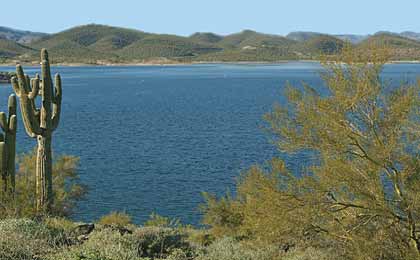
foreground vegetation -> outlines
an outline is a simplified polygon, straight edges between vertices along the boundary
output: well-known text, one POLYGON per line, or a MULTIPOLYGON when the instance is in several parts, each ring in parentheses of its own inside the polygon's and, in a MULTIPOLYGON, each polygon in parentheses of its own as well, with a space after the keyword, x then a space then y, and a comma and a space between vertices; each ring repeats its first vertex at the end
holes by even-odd
POLYGON ((370 259, 375 260, 420 259, 420 123, 420 84, 409 83, 398 86, 389 85, 380 78, 383 67, 392 54, 389 49, 375 48, 365 52, 344 45, 341 54, 334 56, 329 55, 323 60, 324 70, 322 77, 326 86, 315 88, 305 84, 285 87, 287 102, 276 106, 265 117, 280 152, 299 154, 307 159, 304 167, 288 169, 288 164, 280 158, 274 158, 266 164, 252 167, 239 178, 234 196, 227 195, 221 198, 205 193, 206 202, 203 206, 203 229, 183 225, 178 221, 153 214, 143 227, 134 225, 127 213, 113 212, 92 224, 76 223, 57 216, 68 216, 78 199, 82 198, 85 190, 78 182, 77 158, 64 156, 53 159, 51 175, 54 197, 47 211, 40 211, 34 194, 36 189, 36 156, 34 152, 18 157, 19 167, 15 177, 16 190, 12 198, 2 196, 0 211, 0 259, 117 260, 123 259, 212 260, 341 259, 370 259))
POLYGON ((173 227, 151 222, 146 226, 141 227, 129 224, 123 227, 110 224, 96 224, 93 230, 89 232, 85 227, 67 220, 58 218, 48 218, 41 221, 26 219, 8 219, 0 220, 0 260, 14 260, 18 259, 27 260, 39 259, 46 260, 142 260, 158 259, 175 260, 261 260, 282 259, 287 260, 308 259, 327 259, 327 252, 321 252, 311 248, 307 248, 301 251, 292 250, 285 252, 273 246, 256 247, 234 238, 227 237, 215 240, 204 230, 196 230, 183 226, 177 226, 173 227))
POLYGON ((394 87, 384 83, 380 76, 384 64, 388 61, 390 51, 383 49, 373 49, 369 53, 348 49, 332 60, 324 60, 325 71, 322 75, 326 87, 322 90, 306 85, 286 88, 287 103, 276 106, 266 117, 279 150, 286 153, 299 153, 307 158, 306 167, 302 167, 291 172, 283 160, 275 158, 266 165, 253 167, 243 175, 238 184, 236 197, 226 197, 219 200, 209 195, 206 210, 205 223, 211 226, 212 233, 219 237, 228 235, 260 245, 281 245, 292 248, 311 247, 324 251, 332 250, 339 259, 420 259, 420 226, 420 172, 419 127, 420 111, 420 85, 412 83, 394 87))

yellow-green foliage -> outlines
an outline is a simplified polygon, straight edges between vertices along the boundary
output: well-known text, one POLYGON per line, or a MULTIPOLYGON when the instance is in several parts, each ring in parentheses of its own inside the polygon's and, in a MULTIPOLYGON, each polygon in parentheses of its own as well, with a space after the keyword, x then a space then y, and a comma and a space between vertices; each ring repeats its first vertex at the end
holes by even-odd
POLYGON ((144 227, 136 230, 133 234, 135 236, 138 243, 138 252, 141 257, 164 258, 170 255, 177 250, 182 250, 186 255, 193 256, 192 248, 188 241, 188 234, 182 230, 173 228, 161 227, 144 227))
POLYGON ((62 230, 49 227, 43 223, 37 222, 27 219, 8 219, 0 221, 0 259, 5 260, 29 260, 38 259, 39 256, 52 252, 65 244, 65 237, 62 230))
POLYGON ((268 246, 263 248, 251 248, 247 245, 237 241, 232 238, 227 237, 213 243, 207 248, 197 257, 194 259, 201 260, 265 260, 280 260, 280 252, 277 248, 268 246))
POLYGON ((76 223, 66 218, 60 217, 48 217, 50 218, 45 218, 43 221, 48 228, 52 229, 56 229, 63 230, 65 233, 69 235, 75 230, 78 225, 78 223, 76 223))
POLYGON ((81 244, 76 244, 66 248, 64 247, 48 255, 47 259, 62 260, 84 259, 91 260, 109 259, 112 260, 129 260, 152 259, 170 259, 174 260, 189 259, 194 255, 193 250, 186 240, 186 234, 176 229, 152 227, 142 228, 133 227, 133 232, 130 234, 122 234, 117 230, 110 228, 95 229, 89 236, 88 240, 81 244))
POLYGON ((148 226, 163 227, 168 227, 170 224, 171 220, 167 217, 162 216, 157 214, 158 213, 152 213, 150 216, 149 220, 147 220, 144 224, 144 226, 148 226))
POLYGON ((162 216, 156 213, 152 213, 150 216, 150 217, 144 224, 144 226, 149 227, 166 227, 181 228, 182 226, 179 220, 180 219, 170 219, 172 218, 162 216))
POLYGON ((121 234, 119 230, 112 227, 98 226, 82 241, 76 239, 74 231, 78 224, 61 218, 44 218, 41 222, 27 219, 10 219, 0 220, 0 260, 31 260, 35 259, 44 260, 149 260, 153 259, 178 260, 241 260, 312 259, 335 259, 322 257, 327 254, 331 256, 330 252, 323 252, 312 248, 308 248, 300 251, 293 250, 289 253, 282 253, 276 245, 257 246, 232 238, 224 238, 214 241, 211 245, 201 246, 193 245, 188 237, 193 230, 186 231, 182 229, 162 227, 144 227, 130 226, 131 233, 121 234))
POLYGON ((211 230, 212 234, 218 237, 230 236, 235 237, 241 236, 241 232, 239 228, 243 220, 243 216, 240 208, 241 204, 237 201, 232 198, 228 195, 224 197, 219 200, 214 196, 208 193, 203 194, 207 204, 202 206, 202 210, 206 213, 203 217, 203 223, 211 226, 211 230))
POLYGON ((55 253, 51 254, 46 258, 49 260, 72 260, 76 259, 97 260, 107 259, 112 260, 136 260, 140 259, 137 253, 137 243, 132 235, 122 235, 117 231, 110 229, 105 229, 103 230, 94 232, 90 235, 89 239, 79 246, 75 246, 67 248, 64 248, 55 253))
POLYGON ((280 152, 313 154, 314 162, 306 171, 291 174, 280 159, 273 159, 268 167, 253 167, 239 180, 236 198, 225 198, 220 201, 210 198, 206 212, 205 223, 211 225, 216 235, 228 234, 248 238, 256 242, 297 245, 308 244, 319 248, 332 247, 343 256, 355 259, 407 259, 419 257, 420 238, 417 230, 420 223, 420 149, 420 88, 418 84, 390 87, 381 81, 380 74, 387 59, 387 50, 378 48, 362 53, 346 47, 341 55, 323 61, 324 69, 323 77, 327 90, 321 93, 308 85, 299 88, 287 86, 288 103, 276 106, 265 118, 269 122, 280 152))
POLYGON ((103 216, 98 222, 100 224, 104 225, 108 225, 120 227, 124 227, 129 225, 132 224, 132 220, 130 215, 126 214, 127 213, 113 211, 107 215, 103 216))
POLYGON ((204 247, 209 245, 215 241, 215 239, 213 235, 206 229, 195 229, 191 228, 185 231, 189 232, 188 233, 188 241, 192 242, 190 243, 196 245, 199 247, 204 247))
MULTIPOLYGON (((79 158, 73 156, 63 155, 54 159, 53 164, 53 170, 54 202, 51 213, 52 215, 61 216, 67 216, 71 214, 76 202, 84 196, 86 192, 86 187, 79 183, 79 176, 77 170, 79 158)), ((36 215, 35 178, 36 150, 18 156, 18 169, 16 175, 16 192, 13 198, 3 198, 2 202, 4 206, 0 208, 0 218, 11 217, 32 217, 36 215)))

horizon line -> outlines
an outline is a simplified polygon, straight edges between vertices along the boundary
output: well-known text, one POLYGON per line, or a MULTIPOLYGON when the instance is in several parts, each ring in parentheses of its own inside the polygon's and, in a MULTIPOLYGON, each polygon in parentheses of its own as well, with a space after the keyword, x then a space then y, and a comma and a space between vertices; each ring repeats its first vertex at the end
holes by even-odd
POLYGON ((161 34, 174 35, 188 37, 193 35, 197 33, 211 33, 220 36, 226 36, 243 32, 248 31, 253 31, 259 33, 270 35, 287 37, 286 36, 292 33, 317 33, 319 34, 336 36, 343 35, 366 36, 370 36, 379 33, 389 33, 394 34, 409 33, 419 33, 413 30, 404 30, 399 32, 386 30, 379 30, 375 32, 371 33, 328 33, 320 31, 308 30, 294 30, 290 31, 286 34, 275 33, 271 32, 266 32, 250 28, 244 28, 237 31, 232 32, 228 33, 221 33, 210 31, 197 31, 187 34, 182 34, 163 32, 154 32, 131 27, 115 25, 100 23, 86 23, 84 24, 77 24, 55 32, 45 32, 36 30, 17 28, 12 26, 6 25, 0 25, 0 27, 18 31, 35 33, 50 34, 48 35, 56 34, 79 27, 94 25, 105 26, 119 28, 123 29, 136 30, 142 32, 156 34, 161 34))

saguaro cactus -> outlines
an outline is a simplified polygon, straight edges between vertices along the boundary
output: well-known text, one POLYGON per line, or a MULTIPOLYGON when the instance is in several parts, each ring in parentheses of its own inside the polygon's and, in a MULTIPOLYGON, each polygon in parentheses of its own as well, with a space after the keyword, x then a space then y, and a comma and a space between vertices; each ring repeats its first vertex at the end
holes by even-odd
POLYGON ((37 138, 36 183, 37 207, 37 211, 45 210, 49 210, 53 201, 52 180, 52 165, 51 142, 52 133, 57 127, 59 123, 61 108, 62 91, 60 74, 56 74, 55 79, 55 89, 53 89, 48 54, 46 50, 42 48, 41 55, 41 80, 37 74, 35 78, 31 79, 24 73, 21 65, 16 65, 17 77, 12 78, 12 83, 14 90, 20 101, 20 108, 26 132, 30 137, 37 138), (41 97, 41 108, 36 108, 35 99, 39 94, 41 97))
POLYGON ((15 161, 16 139, 17 120, 16 115, 16 98, 13 94, 9 96, 8 103, 8 113, 7 117, 4 112, 0 112, 0 126, 5 134, 0 134, 0 166, 1 174, 3 182, 3 190, 11 192, 13 194, 15 190, 15 161))

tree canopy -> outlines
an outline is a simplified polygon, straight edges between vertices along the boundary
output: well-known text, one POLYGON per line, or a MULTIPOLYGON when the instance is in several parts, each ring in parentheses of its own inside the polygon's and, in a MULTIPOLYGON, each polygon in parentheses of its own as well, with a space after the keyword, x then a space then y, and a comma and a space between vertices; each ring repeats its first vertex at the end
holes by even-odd
POLYGON ((257 242, 296 246, 303 244, 324 248, 334 248, 340 257, 355 259, 415 259, 419 257, 420 241, 419 235, 420 213, 420 126, 419 122, 420 94, 420 84, 403 84, 397 87, 387 84, 381 77, 381 73, 389 57, 389 50, 382 48, 372 48, 367 52, 361 52, 346 46, 340 55, 327 57, 321 62, 324 68, 322 76, 327 91, 322 93, 315 88, 305 84, 301 87, 286 86, 288 103, 277 105, 264 117, 269 124, 279 150, 286 153, 311 152, 316 158, 311 166, 302 172, 290 172, 281 158, 274 158, 267 167, 255 166, 242 176, 238 183, 236 198, 228 197, 218 200, 213 196, 207 196, 204 223, 211 226, 216 235, 231 234, 257 242))

